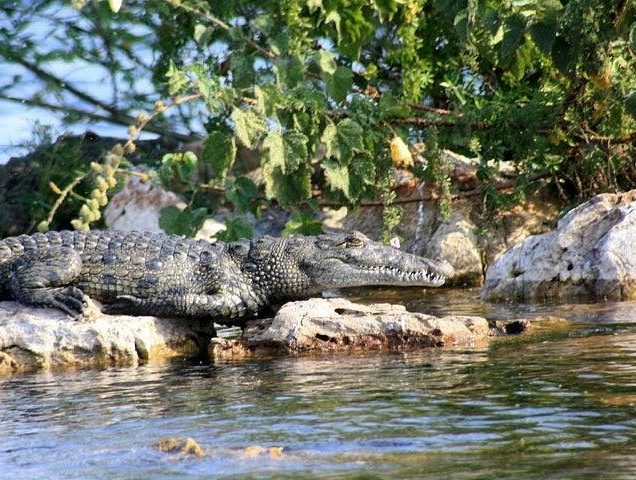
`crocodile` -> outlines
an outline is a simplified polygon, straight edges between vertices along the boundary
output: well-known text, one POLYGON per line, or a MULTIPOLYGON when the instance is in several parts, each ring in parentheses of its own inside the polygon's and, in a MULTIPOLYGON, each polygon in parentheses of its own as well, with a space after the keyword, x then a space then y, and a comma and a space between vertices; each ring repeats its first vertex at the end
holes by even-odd
POLYGON ((372 241, 360 232, 337 232, 311 236, 293 235, 280 238, 265 236, 253 241, 243 240, 227 243, 193 239, 153 232, 92 231, 51 231, 0 239, 0 298, 9 298, 30 306, 56 308, 75 318, 82 316, 87 310, 87 296, 100 302, 104 313, 167 317, 208 318, 230 325, 285 301, 313 296, 327 289, 371 285, 420 286, 436 287, 442 285, 452 269, 448 264, 413 255, 372 241))

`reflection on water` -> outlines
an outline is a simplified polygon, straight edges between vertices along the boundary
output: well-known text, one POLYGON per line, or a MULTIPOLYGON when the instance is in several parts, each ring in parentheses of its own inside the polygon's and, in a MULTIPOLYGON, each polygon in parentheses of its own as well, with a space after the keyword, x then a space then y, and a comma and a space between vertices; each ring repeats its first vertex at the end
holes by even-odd
MULTIPOLYGON (((305 358, 212 365, 185 363, 17 376, 0 379, 0 478, 208 478, 216 476, 296 478, 300 476, 353 478, 370 473, 380 478, 600 478, 635 478, 636 469, 636 325, 625 304, 612 310, 608 305, 575 307, 576 329, 541 330, 535 335, 497 339, 489 347, 478 350, 434 350, 405 354, 305 358), (203 458, 180 458, 154 450, 152 442, 169 437, 193 437, 206 450, 203 458), (244 448, 252 445, 284 447, 282 458, 245 456, 244 448), (610 312, 622 312, 612 319, 610 312)), ((514 309, 520 315, 553 313, 565 307, 484 306, 469 293, 412 300, 408 306, 438 313, 453 312, 499 316, 514 309)))
POLYGON ((504 319, 541 316, 559 316, 579 322, 600 324, 605 323, 636 323, 636 301, 593 303, 574 303, 570 304, 544 303, 525 304, 515 303, 492 303, 480 301, 480 289, 401 289, 367 288, 365 289, 352 289, 349 296, 352 300, 367 302, 384 301, 404 304, 410 311, 419 311, 439 316, 456 314, 461 315, 476 315, 485 317, 489 319, 504 319))

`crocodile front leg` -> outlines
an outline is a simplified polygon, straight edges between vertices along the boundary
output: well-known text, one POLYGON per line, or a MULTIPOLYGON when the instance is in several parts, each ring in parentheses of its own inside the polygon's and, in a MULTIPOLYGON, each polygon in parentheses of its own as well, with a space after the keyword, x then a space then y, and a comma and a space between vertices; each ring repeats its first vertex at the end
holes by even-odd
POLYGON ((82 290, 72 285, 80 273, 82 264, 79 253, 70 248, 64 247, 58 247, 39 251, 20 257, 15 263, 13 272, 9 279, 8 288, 11 297, 26 305, 37 307, 49 307, 58 309, 75 318, 82 314, 87 305, 82 290))
POLYGON ((150 315, 164 317, 176 317, 221 318, 228 319, 241 317, 251 313, 255 315, 259 307, 253 302, 246 302, 240 296, 226 291, 213 294, 187 294, 166 296, 159 294, 151 298, 142 298, 131 295, 121 295, 117 297, 116 301, 110 304, 104 305, 103 311, 108 314, 119 314, 150 315))

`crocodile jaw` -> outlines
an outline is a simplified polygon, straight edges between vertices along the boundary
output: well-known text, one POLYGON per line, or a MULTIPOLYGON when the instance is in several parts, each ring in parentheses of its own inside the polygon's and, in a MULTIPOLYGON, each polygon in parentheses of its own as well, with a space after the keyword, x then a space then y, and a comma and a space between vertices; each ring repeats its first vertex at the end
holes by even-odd
POLYGON ((324 287, 331 288, 378 285, 389 286, 414 286, 435 287, 443 285, 447 277, 453 275, 453 268, 447 263, 433 260, 408 253, 377 243, 356 232, 353 235, 360 244, 358 248, 343 248, 337 244, 333 246, 328 245, 315 254, 315 258, 307 258, 304 263, 309 268, 303 268, 316 283, 324 287))
MULTIPOLYGON (((377 285, 406 287, 411 286, 438 287, 445 283, 447 275, 451 270, 449 265, 413 256, 403 260, 414 260, 416 261, 387 262, 383 265, 358 263, 358 264, 342 262, 334 259, 326 260, 320 274, 314 278, 316 282, 330 288, 377 285)), ((401 254, 409 257, 409 254, 401 254)))

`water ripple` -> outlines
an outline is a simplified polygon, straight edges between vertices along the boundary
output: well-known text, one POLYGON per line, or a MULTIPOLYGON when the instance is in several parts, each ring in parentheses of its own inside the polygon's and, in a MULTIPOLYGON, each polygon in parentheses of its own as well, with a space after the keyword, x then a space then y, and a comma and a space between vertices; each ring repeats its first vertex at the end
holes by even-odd
POLYGON ((215 365, 180 363, 17 376, 0 380, 0 469, 3 478, 203 478, 230 476, 247 478, 312 476, 329 478, 360 475, 408 478, 494 478, 592 478, 611 471, 613 478, 633 478, 636 474, 636 324, 626 320, 626 307, 611 309, 602 304, 604 312, 621 310, 621 322, 589 323, 590 313, 575 318, 576 328, 554 331, 547 329, 524 337, 496 340, 490 347, 475 351, 456 349, 399 354, 284 359, 215 365), (203 458, 182 459, 154 450, 152 442, 169 437, 193 437, 207 452, 203 458), (284 447, 283 458, 244 455, 246 446, 284 447))

